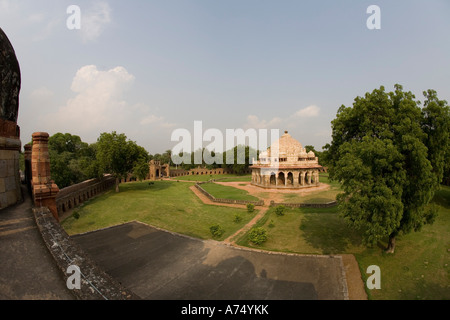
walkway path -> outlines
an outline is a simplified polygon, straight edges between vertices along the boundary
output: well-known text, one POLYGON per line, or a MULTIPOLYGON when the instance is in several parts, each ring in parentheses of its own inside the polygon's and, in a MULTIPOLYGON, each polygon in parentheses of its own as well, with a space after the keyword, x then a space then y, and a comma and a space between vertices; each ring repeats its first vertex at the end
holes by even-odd
POLYGON ((26 199, 23 203, 4 209, 0 211, 0 300, 64 300, 68 299, 72 300, 76 298, 67 288, 60 271, 56 266, 55 262, 49 252, 36 225, 31 208, 32 204, 28 195, 26 189, 22 189, 26 199))

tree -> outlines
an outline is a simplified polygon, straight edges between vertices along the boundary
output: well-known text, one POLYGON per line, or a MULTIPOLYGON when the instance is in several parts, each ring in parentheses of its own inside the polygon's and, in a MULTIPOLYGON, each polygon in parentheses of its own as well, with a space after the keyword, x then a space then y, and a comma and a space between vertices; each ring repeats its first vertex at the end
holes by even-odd
POLYGON ((49 148, 50 166, 52 178, 59 187, 62 188, 81 182, 87 179, 97 177, 97 172, 95 169, 95 148, 87 143, 81 141, 81 137, 67 133, 56 133, 49 138, 49 148))
POLYGON ((383 87, 356 99, 351 107, 340 106, 337 116, 332 122, 332 143, 326 146, 325 157, 329 167, 330 178, 340 182, 344 192, 337 197, 341 214, 353 227, 363 230, 365 244, 372 245, 383 239, 388 238, 387 252, 394 252, 396 235, 419 231, 424 224, 433 223, 436 212, 428 206, 443 177, 444 164, 449 162, 448 143, 449 108, 446 102, 438 99, 436 93, 429 90, 425 95, 426 99, 423 110, 411 92, 403 92, 402 86, 396 84, 394 92, 386 93, 383 87))
POLYGON ((250 154, 254 154, 258 157, 259 152, 248 146, 243 145, 239 145, 223 153, 223 162, 222 167, 231 170, 237 174, 244 174, 248 170, 250 165, 251 165, 251 161, 250 154), (233 163, 227 163, 227 158, 229 157, 233 159, 233 163), (244 152, 241 151, 244 150, 244 152))
POLYGON ((97 158, 101 172, 104 173, 111 173, 116 179, 116 192, 119 192, 119 185, 120 179, 125 178, 128 174, 132 172, 135 167, 137 161, 141 158, 148 158, 148 154, 145 149, 137 145, 135 142, 128 140, 124 133, 118 134, 114 131, 111 133, 102 133, 98 139, 97 144, 97 158))

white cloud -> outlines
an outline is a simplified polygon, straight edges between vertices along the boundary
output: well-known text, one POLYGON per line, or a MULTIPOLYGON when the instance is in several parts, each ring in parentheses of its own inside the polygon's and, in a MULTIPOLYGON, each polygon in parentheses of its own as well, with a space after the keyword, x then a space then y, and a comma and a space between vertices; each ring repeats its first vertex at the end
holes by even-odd
POLYGON ((108 3, 104 1, 96 2, 93 6, 85 11, 81 7, 81 35, 83 42, 88 42, 95 41, 103 32, 106 26, 112 21, 111 16, 111 9, 108 3))
POLYGON ((294 116, 303 118, 316 117, 319 115, 320 108, 314 105, 310 105, 310 106, 304 108, 297 111, 294 116))
MULTIPOLYGON (((126 94, 136 78, 124 68, 120 66, 104 71, 100 70, 94 65, 83 66, 78 70, 72 82, 71 89, 76 95, 69 99, 64 106, 60 107, 55 113, 45 115, 41 120, 46 123, 46 127, 51 127, 56 132, 68 132, 82 136, 87 140, 94 141, 101 132, 109 132, 114 130, 120 132, 127 132, 135 130, 146 130, 150 129, 147 125, 152 124, 151 128, 170 128, 175 125, 166 121, 164 117, 153 114, 148 106, 140 103, 132 105, 127 101, 126 94)), ((54 93, 43 87, 33 91, 31 95, 32 99, 47 99, 52 97, 54 93)))
POLYGON ((247 118, 247 122, 244 125, 244 129, 250 129, 248 128, 259 129, 268 129, 273 128, 281 124, 283 122, 282 118, 276 117, 268 121, 264 120, 260 120, 257 116, 253 115, 249 115, 247 118))

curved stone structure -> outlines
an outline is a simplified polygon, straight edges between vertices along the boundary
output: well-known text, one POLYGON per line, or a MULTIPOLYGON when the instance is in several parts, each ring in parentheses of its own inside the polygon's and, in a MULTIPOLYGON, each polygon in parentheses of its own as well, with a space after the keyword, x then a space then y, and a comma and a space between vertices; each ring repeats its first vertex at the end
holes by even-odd
POLYGON ((22 200, 19 169, 19 154, 21 149, 20 132, 17 122, 19 103, 19 95, 21 83, 20 70, 18 62, 13 48, 8 38, 0 27, 0 209, 13 205, 22 200))
POLYGON ((297 189, 301 188, 314 187, 319 185, 319 172, 323 168, 318 164, 318 159, 312 151, 307 153, 300 143, 289 135, 286 130, 284 135, 270 147, 265 151, 260 154, 259 159, 254 165, 250 167, 252 171, 252 184, 258 186, 266 188, 282 188, 297 189))
POLYGON ((0 80, 1 84, 0 91, 0 118, 16 123, 17 121, 19 102, 19 95, 21 83, 20 70, 18 62, 13 48, 8 38, 0 27, 0 80))

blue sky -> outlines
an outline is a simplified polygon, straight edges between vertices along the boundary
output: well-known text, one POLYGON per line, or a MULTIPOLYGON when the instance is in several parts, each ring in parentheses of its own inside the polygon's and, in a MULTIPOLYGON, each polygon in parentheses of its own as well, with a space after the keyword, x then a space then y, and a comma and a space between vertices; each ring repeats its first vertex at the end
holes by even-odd
POLYGON ((0 0, 0 25, 14 46, 22 70, 22 87, 20 99, 19 122, 23 144, 29 142, 34 131, 67 132, 79 135, 85 142, 95 142, 101 132, 121 131, 153 154, 172 148, 177 142, 170 142, 171 134, 177 127, 193 131, 194 120, 202 120, 204 129, 261 128, 286 130, 304 145, 311 144, 319 149, 331 140, 331 121, 342 104, 350 106, 355 98, 383 85, 390 91, 397 82, 423 100, 422 90, 435 89, 441 99, 450 100, 450 2, 445 0, 351 1, 185 0, 129 1, 0 0), (66 25, 68 5, 78 5, 81 10, 81 30, 69 30, 66 25), (381 8, 381 30, 368 30, 366 8, 374 4, 381 8))

